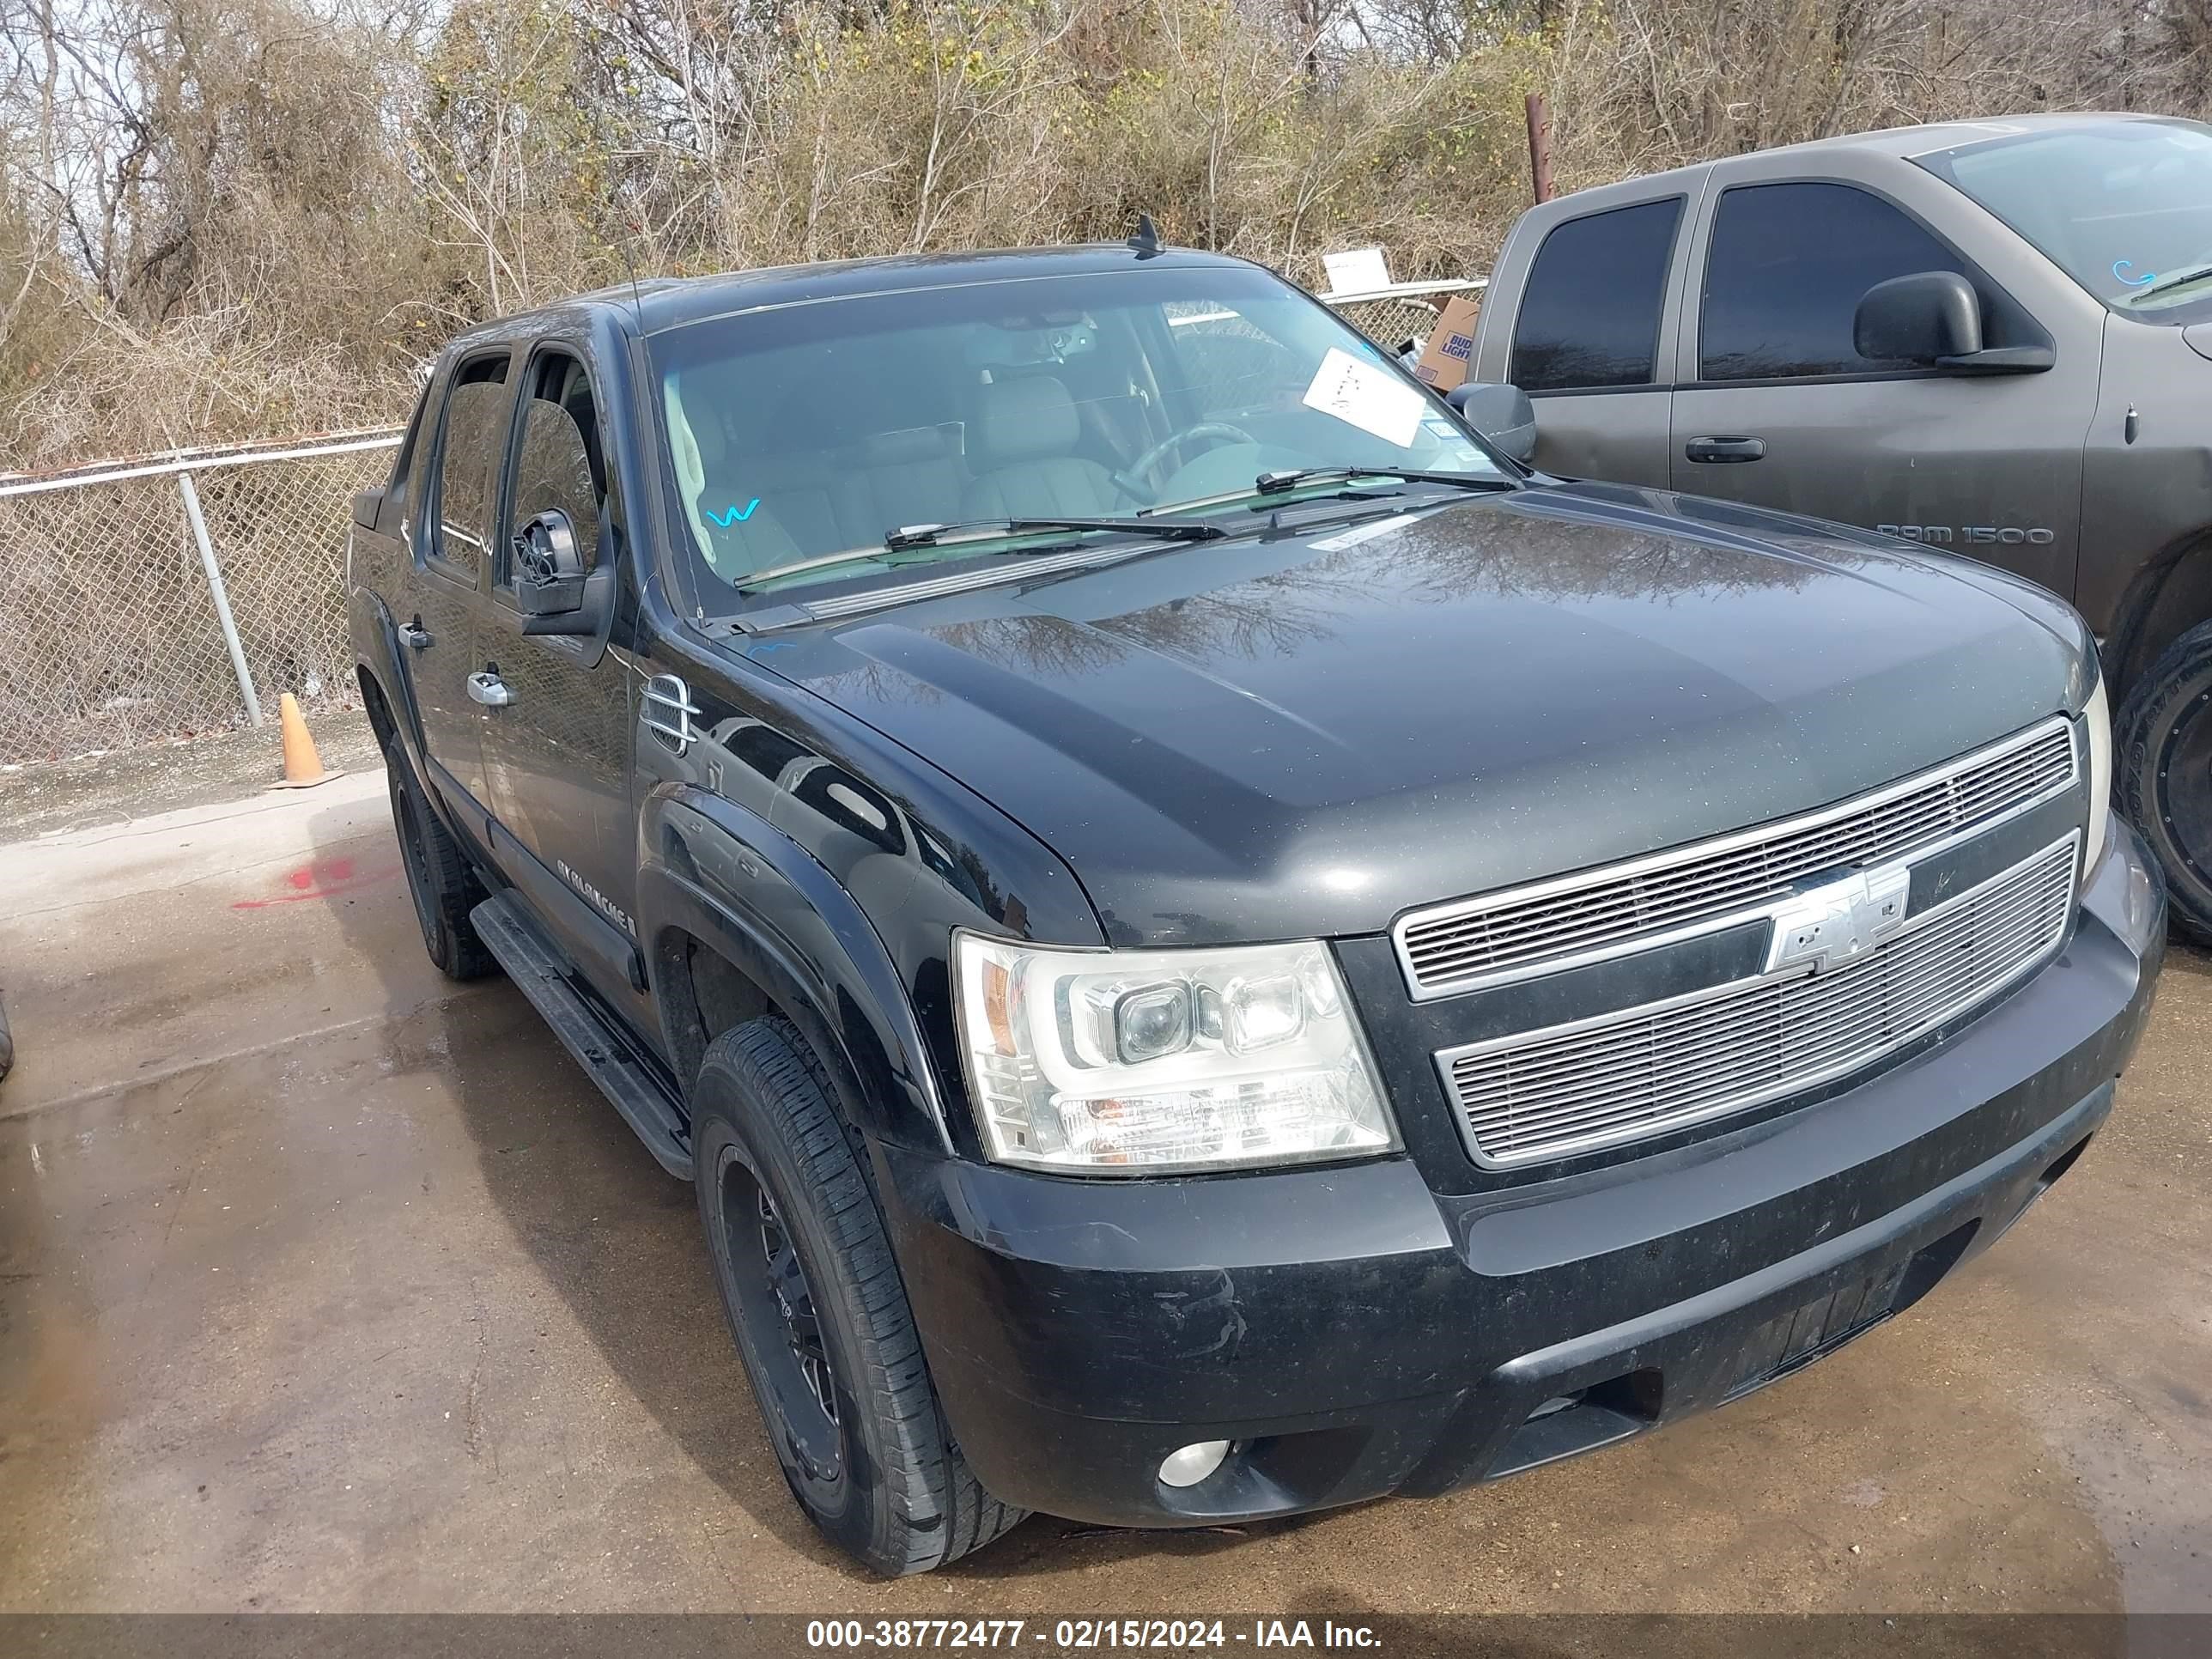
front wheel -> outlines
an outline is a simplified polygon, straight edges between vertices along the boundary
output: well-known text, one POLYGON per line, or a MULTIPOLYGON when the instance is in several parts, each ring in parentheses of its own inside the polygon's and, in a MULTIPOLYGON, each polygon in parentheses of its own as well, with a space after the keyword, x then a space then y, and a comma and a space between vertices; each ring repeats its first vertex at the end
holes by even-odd
POLYGON ((932 1570, 997 1538, 1024 1516, 984 1492, 947 1433, 883 1224, 836 1110, 820 1062, 787 1021, 768 1016, 719 1036, 707 1049, 693 1100, 696 1183, 718 1287, 777 1459, 794 1498, 826 1537, 875 1572, 893 1577, 932 1570))
POLYGON ((2115 808, 2139 829, 2165 873, 2172 919, 2182 932, 2199 944, 2212 945, 2212 622, 2185 633, 2157 659, 2130 691, 2115 721, 2115 808))

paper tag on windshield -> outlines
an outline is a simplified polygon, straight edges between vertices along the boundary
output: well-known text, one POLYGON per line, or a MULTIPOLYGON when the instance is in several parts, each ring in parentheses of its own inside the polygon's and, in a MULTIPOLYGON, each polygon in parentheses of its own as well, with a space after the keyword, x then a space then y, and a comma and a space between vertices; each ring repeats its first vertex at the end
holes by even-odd
POLYGON ((1330 415, 1401 448, 1410 447, 1428 406, 1420 392, 1383 368, 1333 347, 1328 349, 1302 400, 1304 404, 1330 415))

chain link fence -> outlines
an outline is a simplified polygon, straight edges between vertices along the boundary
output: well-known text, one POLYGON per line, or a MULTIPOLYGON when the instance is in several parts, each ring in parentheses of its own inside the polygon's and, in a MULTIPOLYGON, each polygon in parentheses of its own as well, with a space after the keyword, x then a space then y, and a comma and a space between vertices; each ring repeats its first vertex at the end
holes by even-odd
POLYGON ((1486 276, 1402 284, 1356 293, 1329 294, 1320 296, 1375 343, 1395 355, 1411 340, 1418 351, 1434 330, 1445 301, 1455 295, 1477 299, 1488 284, 1486 276))
POLYGON ((386 476, 397 432, 342 434, 327 441, 190 452, 37 477, 0 477, 0 764, 31 763, 258 724, 285 690, 313 706, 346 702, 357 697, 346 626, 343 562, 353 492, 386 476))

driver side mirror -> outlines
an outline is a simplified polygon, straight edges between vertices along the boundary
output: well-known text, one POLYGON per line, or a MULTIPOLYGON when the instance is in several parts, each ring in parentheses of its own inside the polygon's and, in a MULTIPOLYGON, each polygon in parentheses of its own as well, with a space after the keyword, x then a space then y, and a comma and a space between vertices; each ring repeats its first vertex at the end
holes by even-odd
POLYGON ((537 514, 518 531, 512 541, 511 561, 518 606, 526 618, 538 619, 562 616, 581 609, 586 575, 574 528, 567 513, 555 507, 537 514))
POLYGON ((1965 277, 1953 271, 1929 270, 1890 279, 1869 289, 1857 305, 1854 320, 1854 344, 1859 356, 1877 362, 1903 362, 1932 367, 1947 358, 1972 355, 1982 349, 1982 325, 1979 298, 1965 277))
POLYGON ((1536 421, 1531 399, 1517 386, 1508 383, 1465 382, 1446 394, 1445 401, 1463 420, 1510 459, 1525 465, 1533 465, 1537 437, 1536 421))
POLYGON ((1980 297, 1966 278, 1955 271, 1929 270, 1889 279, 1869 289, 1858 302, 1854 319, 1854 347, 1860 356, 1875 362, 1904 362, 1962 375, 2036 372, 2051 368, 2056 359, 2048 346, 1985 348, 1980 297))

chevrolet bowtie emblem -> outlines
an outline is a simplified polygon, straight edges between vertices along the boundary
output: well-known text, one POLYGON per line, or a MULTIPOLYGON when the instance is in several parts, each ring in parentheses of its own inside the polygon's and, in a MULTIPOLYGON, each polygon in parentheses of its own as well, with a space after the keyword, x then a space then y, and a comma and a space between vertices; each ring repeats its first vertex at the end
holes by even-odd
POLYGON ((1813 974, 1856 960, 1901 928, 1905 918, 1911 881, 1910 868, 1899 866, 1887 870, 1856 873, 1805 890, 1778 907, 1765 970, 1770 973, 1790 969, 1813 974))

